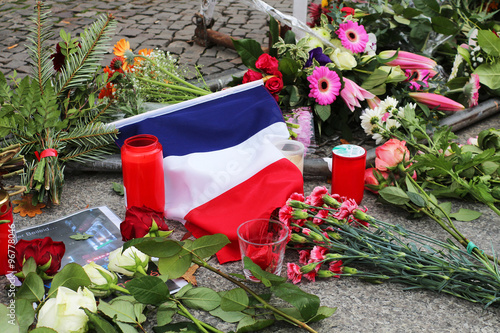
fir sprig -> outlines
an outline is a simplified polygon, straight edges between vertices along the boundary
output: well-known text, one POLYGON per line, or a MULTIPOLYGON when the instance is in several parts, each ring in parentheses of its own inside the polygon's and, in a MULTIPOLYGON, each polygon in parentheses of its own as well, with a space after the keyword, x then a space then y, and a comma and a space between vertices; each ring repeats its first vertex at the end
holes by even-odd
POLYGON ((116 23, 112 15, 102 15, 77 38, 71 38, 70 34, 61 30, 60 35, 63 41, 58 44, 65 59, 58 73, 53 65, 47 43, 51 35, 50 28, 49 12, 42 2, 37 2, 31 30, 29 49, 33 67, 33 77, 26 77, 19 82, 15 81, 11 89, 0 72, 0 135, 8 136, 7 144, 18 143, 28 161, 22 182, 27 188, 27 192, 34 192, 33 200, 35 204, 48 198, 54 204, 59 204, 64 180, 64 163, 71 160, 82 162, 98 159, 116 149, 113 144, 118 131, 114 128, 103 124, 102 120, 106 119, 111 112, 110 103, 96 100, 95 94, 107 83, 98 74, 99 66, 107 49, 116 23))

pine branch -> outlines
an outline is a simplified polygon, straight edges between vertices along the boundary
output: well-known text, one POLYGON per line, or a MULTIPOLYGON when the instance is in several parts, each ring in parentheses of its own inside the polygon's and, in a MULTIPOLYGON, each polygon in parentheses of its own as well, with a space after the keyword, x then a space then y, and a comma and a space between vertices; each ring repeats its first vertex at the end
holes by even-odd
POLYGON ((59 136, 58 140, 65 143, 69 145, 86 146, 93 145, 98 146, 112 143, 117 138, 118 130, 111 126, 100 123, 93 123, 83 126, 78 126, 72 129, 68 132, 64 132, 59 136))
POLYGON ((53 72, 53 68, 50 59, 50 52, 45 43, 53 36, 50 30, 51 26, 48 17, 50 13, 45 5, 40 0, 36 4, 36 11, 34 16, 29 19, 34 23, 34 27, 29 27, 30 34, 27 39, 32 43, 27 45, 33 68, 33 78, 37 83, 42 94, 47 83, 50 79, 53 72))
POLYGON ((107 42, 111 40, 111 36, 116 24, 113 15, 101 15, 81 36, 80 48, 73 54, 69 55, 66 59, 66 64, 62 69, 60 75, 55 83, 56 91, 56 95, 63 97, 66 91, 74 87, 78 87, 93 78, 106 51, 108 46, 107 42))
POLYGON ((104 155, 108 155, 112 154, 116 152, 112 145, 106 144, 105 145, 89 147, 90 146, 84 147, 79 147, 65 154, 65 156, 59 159, 63 162, 74 161, 82 163, 88 162, 90 160, 99 160, 104 158, 103 154, 104 155))

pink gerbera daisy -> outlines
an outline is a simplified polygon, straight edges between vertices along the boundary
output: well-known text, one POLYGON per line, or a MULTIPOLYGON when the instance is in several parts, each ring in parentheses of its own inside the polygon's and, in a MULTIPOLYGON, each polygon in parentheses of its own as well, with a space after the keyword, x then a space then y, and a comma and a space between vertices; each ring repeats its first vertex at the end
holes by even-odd
POLYGON ((369 37, 364 27, 355 22, 349 20, 345 23, 341 23, 338 30, 336 32, 338 36, 341 41, 343 46, 354 53, 359 53, 364 52, 367 43, 369 39, 369 37))
POLYGON ((308 78, 310 84, 309 86, 311 90, 309 94, 309 97, 315 98, 316 102, 321 105, 328 105, 334 102, 339 94, 341 86, 340 78, 336 72, 331 70, 324 66, 316 67, 313 72, 308 78))

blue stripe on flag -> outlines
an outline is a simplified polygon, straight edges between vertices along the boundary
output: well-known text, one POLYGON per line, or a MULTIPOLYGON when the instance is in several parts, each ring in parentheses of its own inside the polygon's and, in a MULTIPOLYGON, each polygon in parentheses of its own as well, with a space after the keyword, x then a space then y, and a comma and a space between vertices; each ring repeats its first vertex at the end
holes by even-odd
POLYGON ((164 156, 183 156, 191 153, 206 152, 228 148, 241 143, 268 126, 277 122, 284 122, 280 107, 262 84, 252 88, 230 94, 168 113, 142 120, 122 127, 118 126, 120 132, 117 143, 120 147, 126 138, 139 134, 151 134, 157 136, 163 147, 164 156))

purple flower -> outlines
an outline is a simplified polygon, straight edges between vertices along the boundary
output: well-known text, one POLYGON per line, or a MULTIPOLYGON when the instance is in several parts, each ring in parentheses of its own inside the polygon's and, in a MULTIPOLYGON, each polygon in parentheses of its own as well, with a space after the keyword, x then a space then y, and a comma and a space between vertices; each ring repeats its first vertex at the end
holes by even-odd
POLYGON ((322 48, 320 46, 309 51, 309 58, 306 62, 304 66, 304 68, 310 67, 313 63, 313 59, 314 59, 318 62, 320 66, 324 66, 328 63, 332 62, 330 58, 322 52, 322 48))

